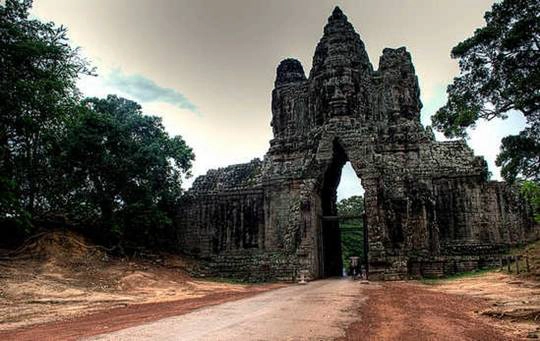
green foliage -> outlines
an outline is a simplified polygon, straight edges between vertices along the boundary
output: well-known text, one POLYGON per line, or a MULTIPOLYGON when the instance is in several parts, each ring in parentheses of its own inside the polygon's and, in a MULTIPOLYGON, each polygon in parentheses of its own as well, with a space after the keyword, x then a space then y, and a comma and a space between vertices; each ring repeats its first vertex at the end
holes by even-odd
POLYGON ((364 251, 363 219, 359 218, 354 218, 352 219, 347 219, 340 221, 341 238, 342 246, 342 258, 344 266, 348 269, 350 261, 350 257, 355 256, 363 257, 364 251))
POLYGON ((343 199, 337 203, 338 215, 340 218, 340 223, 339 225, 341 233, 342 249, 342 258, 344 266, 348 269, 351 256, 357 256, 362 257, 364 252, 364 243, 363 220, 360 216, 364 213, 364 201, 362 196, 353 196, 349 198, 343 199))
POLYGON ((76 102, 77 92, 75 85, 77 75, 82 72, 89 72, 86 62, 78 56, 77 51, 69 45, 64 27, 29 19, 29 11, 32 1, 7 0, 4 5, 0 5, 0 177, 2 195, 0 217, 2 221, 9 220, 21 229, 28 231, 31 226, 28 217, 42 214, 47 208, 46 189, 48 176, 53 172, 48 161, 53 148, 50 137, 62 131, 63 120, 76 102))
POLYGON ((65 165, 66 182, 65 195, 61 203, 62 207, 68 207, 72 220, 98 223, 108 231, 124 239, 135 242, 143 241, 150 246, 156 246, 160 242, 155 238, 163 235, 159 230, 169 231, 172 226, 171 218, 177 200, 181 193, 181 175, 188 172, 194 157, 192 151, 180 136, 170 137, 165 131, 159 117, 142 115, 141 107, 136 102, 110 95, 105 99, 90 98, 83 101, 79 114, 69 123, 63 144, 64 148, 59 165, 65 165))
POLYGON ((523 181, 520 188, 521 192, 524 196, 531 204, 536 222, 540 223, 540 183, 537 181, 523 181))
POLYGON ((498 161, 503 167, 503 177, 512 182, 518 174, 534 179, 538 177, 538 127, 540 120, 540 2, 536 0, 504 0, 493 5, 492 10, 485 13, 486 26, 476 30, 473 36, 460 43, 452 49, 451 57, 459 59, 460 74, 447 89, 448 101, 432 118, 433 126, 448 137, 463 137, 467 135, 466 129, 474 126, 479 119, 507 118, 520 112, 526 117, 529 128, 517 136, 512 136, 503 140, 503 151, 498 161), (532 163, 536 163, 536 167, 530 167, 532 163))
POLYGON ((517 135, 510 135, 502 139, 501 151, 497 157, 496 164, 501 167, 501 174, 507 181, 512 182, 520 177, 538 182, 540 182, 540 121, 536 126, 528 127, 517 135))
POLYGON ((357 216, 361 215, 364 211, 364 201, 362 196, 352 196, 342 200, 337 203, 337 210, 339 216, 357 216))
POLYGON ((473 36, 460 43, 452 49, 452 57, 460 59, 460 74, 448 88, 448 103, 433 116, 434 126, 449 136, 464 136, 466 128, 474 124, 479 118, 490 119, 497 117, 504 117, 511 110, 517 110, 523 113, 529 121, 539 120, 540 96, 538 89, 540 82, 540 4, 537 0, 505 0, 500 3, 495 3, 490 11, 485 14, 486 26, 476 30, 473 36))
POLYGON ((155 247, 174 244, 176 234, 172 218, 181 192, 181 176, 189 173, 194 155, 181 137, 170 137, 165 131, 160 118, 142 115, 140 104, 111 95, 105 99, 90 98, 82 100, 75 84, 80 73, 93 74, 87 63, 80 57, 77 49, 70 46, 65 27, 28 18, 32 1, 7 0, 0 8, 0 131, 0 241, 12 236, 23 237, 31 233, 34 225, 60 221, 89 228, 90 233, 109 244, 155 247))

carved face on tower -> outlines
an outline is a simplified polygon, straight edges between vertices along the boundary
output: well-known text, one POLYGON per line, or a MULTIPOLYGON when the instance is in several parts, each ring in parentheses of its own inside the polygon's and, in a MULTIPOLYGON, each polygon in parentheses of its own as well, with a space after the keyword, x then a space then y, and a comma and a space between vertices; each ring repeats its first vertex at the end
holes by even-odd
POLYGON ((409 119, 414 118, 419 119, 419 114, 422 107, 418 82, 409 52, 403 47, 395 49, 387 48, 383 50, 383 54, 380 59, 378 73, 382 82, 381 86, 383 90, 382 103, 382 110, 385 115, 393 120, 402 118, 409 119))
POLYGON ((324 34, 317 46, 313 60, 313 66, 309 77, 312 82, 310 90, 312 94, 311 98, 321 115, 320 120, 325 121, 331 117, 347 115, 356 116, 364 112, 367 104, 366 88, 370 82, 372 68, 363 43, 354 29, 340 9, 336 7, 324 29, 324 34))
POLYGON ((292 59, 285 59, 278 66, 272 105, 273 118, 272 123, 275 138, 295 138, 325 124, 332 118, 347 116, 363 121, 390 120, 394 122, 405 120, 415 120, 419 123, 420 104, 418 83, 410 55, 405 48, 385 49, 379 63, 379 70, 374 71, 362 41, 340 9, 336 7, 324 28, 324 33, 316 48, 309 77, 305 77, 304 71, 299 61, 292 59))

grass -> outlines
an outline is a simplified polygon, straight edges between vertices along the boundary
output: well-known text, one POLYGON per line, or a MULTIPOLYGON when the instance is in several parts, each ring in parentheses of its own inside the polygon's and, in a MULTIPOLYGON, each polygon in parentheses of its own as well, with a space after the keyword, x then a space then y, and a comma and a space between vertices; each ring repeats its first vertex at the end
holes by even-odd
MULTIPOLYGON (((508 254, 513 256, 518 255, 529 255, 529 262, 530 272, 526 272, 526 264, 525 257, 519 260, 520 276, 528 277, 538 279, 540 279, 540 240, 526 245, 518 246, 511 249, 508 254)), ((449 281, 472 277, 477 277, 489 272, 496 270, 498 268, 492 268, 460 273, 446 277, 433 279, 421 279, 420 282, 429 285, 434 285, 449 281)), ((507 274, 516 275, 516 265, 513 260, 510 264, 511 271, 508 273, 506 262, 503 267, 501 273, 507 274)))
POLYGON ((470 278, 479 277, 487 273, 491 272, 496 269, 481 269, 458 273, 448 276, 440 278, 425 278, 418 280, 422 283, 428 285, 436 285, 448 281, 470 278))

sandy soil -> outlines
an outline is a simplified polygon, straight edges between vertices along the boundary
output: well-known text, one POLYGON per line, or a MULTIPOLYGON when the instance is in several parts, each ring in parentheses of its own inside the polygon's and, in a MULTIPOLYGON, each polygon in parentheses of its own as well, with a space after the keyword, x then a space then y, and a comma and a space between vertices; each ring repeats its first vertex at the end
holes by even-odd
MULTIPOLYGON (((102 250, 91 245, 79 236, 68 233, 55 233, 42 236, 14 253, 0 253, 0 340, 69 340, 141 326, 147 335, 162 331, 151 327, 153 321, 169 317, 182 321, 186 315, 192 325, 200 325, 199 329, 176 331, 177 323, 169 325, 174 337, 185 331, 207 333, 208 320, 201 311, 215 311, 217 321, 231 321, 228 331, 235 341, 248 330, 262 340, 277 339, 264 337, 270 332, 282 340, 292 330, 296 330, 300 339, 332 339, 342 334, 344 340, 508 340, 540 337, 540 283, 534 280, 496 272, 458 279, 436 281, 428 285, 418 282, 390 282, 363 284, 358 281, 336 280, 318 281, 306 286, 297 286, 247 299, 251 296, 285 285, 271 284, 257 286, 196 280, 186 274, 185 269, 195 265, 177 256, 161 255, 150 260, 111 259, 102 250), (232 315, 224 302, 242 300, 234 304, 238 312, 232 315), (291 317, 298 315, 302 306, 305 311, 297 320, 291 317), (331 306, 338 313, 329 314, 331 306), (324 334, 331 329, 334 336, 324 334)), ((213 336, 219 335, 220 330, 215 329, 213 336)))
POLYGON ((386 282, 377 287, 368 287, 364 293, 369 298, 359 311, 359 320, 348 327, 346 337, 341 340, 499 340, 519 340, 539 337, 540 325, 536 320, 539 295, 539 284, 500 273, 487 273, 478 276, 441 281, 428 285, 417 282, 386 282))
POLYGON ((511 322, 509 325, 515 330, 515 335, 540 338, 540 282, 498 272, 489 272, 479 276, 443 281, 435 285, 431 286, 430 290, 440 291, 457 295, 464 295, 476 298, 481 299, 487 303, 489 306, 478 311, 479 314, 497 319, 504 320, 511 322))
POLYGON ((347 336, 341 340, 398 340, 407 341, 436 340, 494 340, 518 340, 506 326, 492 324, 488 317, 483 317, 474 312, 486 307, 486 303, 480 300, 469 297, 442 293, 427 289, 421 284, 399 282, 401 283, 383 283, 379 288, 367 289, 368 300, 359 311, 360 319, 348 327, 347 336))
MULTIPOLYGON (((177 256, 163 255, 152 260, 139 260, 115 259, 108 257, 106 253, 86 242, 81 236, 68 232, 54 232, 39 237, 14 254, 8 255, 0 255, 0 339, 4 339, 14 331, 34 325, 39 325, 35 330, 44 328, 49 323, 60 320, 78 320, 77 318, 102 311, 111 312, 115 315, 105 314, 106 319, 123 313, 142 312, 149 308, 150 316, 158 317, 170 313, 181 313, 208 304, 215 304, 272 288, 273 286, 256 286, 196 280, 187 275, 184 269, 189 266, 188 261, 177 256), (158 306, 163 302, 177 302, 171 306, 158 306), (145 308, 141 308, 145 304, 155 304, 145 308)), ((138 315, 133 321, 144 318, 138 315)), ((125 321, 120 324, 122 328, 126 325, 125 321)))
POLYGON ((278 285, 265 285, 256 287, 252 286, 243 291, 219 291, 196 298, 188 298, 172 301, 129 305, 125 307, 102 310, 86 315, 81 315, 58 321, 32 325, 24 328, 0 331, 0 340, 27 341, 43 340, 48 341, 68 341, 77 340, 99 334, 111 332, 140 325, 172 316, 182 315, 204 307, 208 307, 252 296, 282 286, 278 285))

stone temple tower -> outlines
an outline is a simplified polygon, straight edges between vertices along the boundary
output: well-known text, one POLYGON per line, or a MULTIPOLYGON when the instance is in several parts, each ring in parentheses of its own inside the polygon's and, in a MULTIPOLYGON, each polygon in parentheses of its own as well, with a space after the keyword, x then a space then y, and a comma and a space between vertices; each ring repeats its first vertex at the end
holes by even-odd
POLYGON ((436 141, 431 130, 423 127, 420 121, 421 102, 418 82, 409 52, 404 47, 383 49, 378 70, 374 70, 361 39, 340 9, 336 6, 324 29, 324 33, 315 50, 312 67, 307 78, 299 60, 286 59, 279 63, 272 98, 272 127, 274 136, 264 159, 210 171, 197 179, 184 197, 178 215, 180 249, 202 261, 201 271, 209 274, 257 279, 294 279, 301 270, 308 271, 313 279, 338 275, 342 272, 340 231, 337 222, 324 218, 336 216, 336 191, 344 164, 349 160, 364 188, 367 244, 366 258, 371 278, 398 279, 414 276, 435 276, 491 265, 509 246, 537 239, 539 230, 532 220, 530 208, 506 183, 489 181, 486 161, 474 154, 464 141, 436 141))

